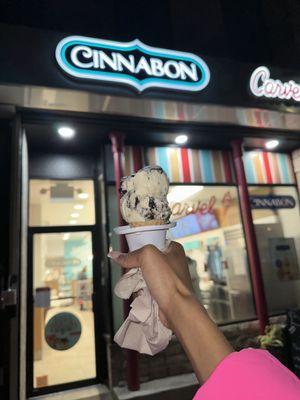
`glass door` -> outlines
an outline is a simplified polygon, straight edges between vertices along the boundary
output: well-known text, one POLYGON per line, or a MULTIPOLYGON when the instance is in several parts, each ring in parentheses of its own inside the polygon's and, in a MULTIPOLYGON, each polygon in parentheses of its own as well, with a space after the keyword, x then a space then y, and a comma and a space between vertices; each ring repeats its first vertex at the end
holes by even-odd
POLYGON ((33 234, 33 292, 34 296, 33 313, 33 389, 37 388, 75 382, 95 378, 96 374, 94 319, 92 299, 93 287, 93 267, 92 236, 91 232, 85 231, 52 233, 33 234))
POLYGON ((29 230, 28 312, 28 395, 41 394, 85 385, 99 380, 99 365, 96 361, 97 350, 103 352, 100 348, 101 327, 99 323, 99 311, 95 319, 94 310, 99 310, 100 293, 99 280, 99 270, 94 263, 98 256, 94 251, 96 247, 95 210, 94 184, 92 180, 34 180, 30 181, 29 200, 29 230), (97 326, 97 334, 94 333, 97 326))

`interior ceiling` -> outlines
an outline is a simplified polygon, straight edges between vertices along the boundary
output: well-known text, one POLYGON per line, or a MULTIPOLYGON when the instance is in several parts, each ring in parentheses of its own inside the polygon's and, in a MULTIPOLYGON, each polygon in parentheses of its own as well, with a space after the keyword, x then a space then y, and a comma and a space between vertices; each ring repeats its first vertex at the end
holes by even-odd
POLYGON ((125 143, 135 145, 173 145, 175 137, 179 134, 187 134, 189 138, 188 146, 192 147, 222 149, 229 149, 231 140, 243 137, 246 149, 263 149, 266 140, 276 138, 280 140, 280 145, 275 151, 289 152, 300 147, 300 136, 298 132, 285 132, 216 125, 203 126, 175 123, 156 123, 145 121, 128 119, 122 120, 117 119, 96 121, 87 119, 81 120, 77 118, 59 116, 48 119, 25 122, 25 128, 28 140, 29 151, 36 152, 74 153, 81 154, 99 154, 99 149, 101 145, 110 143, 109 132, 124 132, 126 136, 125 143), (57 133, 57 128, 63 125, 72 126, 76 132, 75 137, 68 140, 62 139, 57 133))
POLYGON ((56 180, 35 180, 31 180, 30 191, 30 202, 35 204, 46 203, 57 200, 62 202, 65 201, 76 201, 80 202, 85 201, 77 196, 83 192, 93 197, 93 186, 91 180, 56 180), (55 198, 55 192, 51 194, 51 188, 55 190, 58 188, 60 197, 55 198), (71 189, 72 195, 70 195, 69 189, 71 189), (64 191, 66 192, 64 197, 64 191))

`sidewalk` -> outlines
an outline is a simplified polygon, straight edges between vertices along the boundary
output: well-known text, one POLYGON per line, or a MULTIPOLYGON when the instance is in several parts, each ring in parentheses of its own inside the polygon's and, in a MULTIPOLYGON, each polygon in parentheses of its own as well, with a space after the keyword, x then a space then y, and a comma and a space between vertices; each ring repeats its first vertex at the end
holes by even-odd
POLYGON ((139 391, 131 392, 125 387, 122 388, 118 387, 114 388, 114 393, 118 400, 127 400, 131 399, 138 400, 142 399, 149 400, 191 400, 193 397, 199 386, 198 382, 194 374, 183 374, 185 375, 174 376, 162 379, 158 379, 141 384, 139 391))

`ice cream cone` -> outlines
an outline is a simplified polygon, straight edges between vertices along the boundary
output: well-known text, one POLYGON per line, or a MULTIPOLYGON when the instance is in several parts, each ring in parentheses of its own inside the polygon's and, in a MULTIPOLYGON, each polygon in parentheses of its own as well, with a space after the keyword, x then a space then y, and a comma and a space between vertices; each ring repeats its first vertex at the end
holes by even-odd
POLYGON ((161 250, 165 248, 167 231, 175 225, 169 222, 171 211, 168 203, 167 196, 169 185, 169 181, 167 175, 160 166, 146 166, 130 176, 122 178, 121 183, 121 191, 120 208, 123 219, 129 224, 128 226, 115 228, 116 234, 125 234, 130 251, 135 250, 148 244, 154 245, 161 250))

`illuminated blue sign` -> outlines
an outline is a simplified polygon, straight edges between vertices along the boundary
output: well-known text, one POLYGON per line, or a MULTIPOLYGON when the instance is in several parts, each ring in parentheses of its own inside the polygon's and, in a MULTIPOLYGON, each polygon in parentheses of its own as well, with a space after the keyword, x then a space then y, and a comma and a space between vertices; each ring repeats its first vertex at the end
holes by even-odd
POLYGON ((59 42, 56 49, 56 59, 59 65, 66 74, 76 78, 129 85, 141 92, 148 88, 160 88, 194 92, 203 90, 208 84, 210 79, 210 71, 204 60, 194 54, 152 47, 148 46, 137 40, 125 43, 79 36, 69 36, 59 42))

